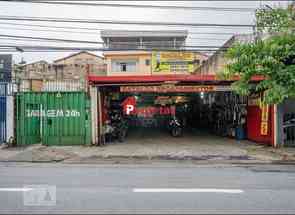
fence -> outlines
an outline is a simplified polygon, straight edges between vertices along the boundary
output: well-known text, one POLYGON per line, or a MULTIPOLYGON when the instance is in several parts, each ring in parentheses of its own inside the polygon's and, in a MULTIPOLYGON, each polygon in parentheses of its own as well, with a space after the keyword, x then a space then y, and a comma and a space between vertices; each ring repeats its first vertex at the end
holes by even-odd
POLYGON ((17 91, 17 87, 14 83, 4 82, 0 82, 0 144, 6 142, 8 142, 11 137, 14 137, 14 95, 17 91))
POLYGON ((35 80, 28 79, 24 79, 19 81, 19 92, 64 92, 87 91, 87 85, 85 81, 75 80, 63 80, 51 81, 39 80, 35 79, 35 80))
POLYGON ((284 132, 284 146, 288 146, 295 147, 295 113, 291 113, 293 114, 285 114, 284 117, 284 122, 283 126, 284 132))

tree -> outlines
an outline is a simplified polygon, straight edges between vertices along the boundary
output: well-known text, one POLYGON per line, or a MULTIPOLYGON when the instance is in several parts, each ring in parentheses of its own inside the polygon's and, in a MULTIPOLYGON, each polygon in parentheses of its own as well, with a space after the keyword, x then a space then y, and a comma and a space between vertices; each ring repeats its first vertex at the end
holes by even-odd
POLYGON ((240 79, 233 84, 233 87, 236 92, 243 95, 248 95, 253 92, 264 92, 264 102, 270 104, 281 103, 285 98, 295 97, 295 34, 293 29, 295 18, 293 9, 290 8, 286 9, 279 8, 275 9, 261 9, 256 12, 257 28, 260 35, 267 33, 268 34, 267 38, 261 39, 261 38, 252 43, 236 43, 227 51, 226 56, 229 60, 225 70, 221 73, 225 76, 230 77, 236 75, 240 76, 240 79), (263 75, 266 79, 255 85, 250 84, 251 78, 255 75, 263 75))

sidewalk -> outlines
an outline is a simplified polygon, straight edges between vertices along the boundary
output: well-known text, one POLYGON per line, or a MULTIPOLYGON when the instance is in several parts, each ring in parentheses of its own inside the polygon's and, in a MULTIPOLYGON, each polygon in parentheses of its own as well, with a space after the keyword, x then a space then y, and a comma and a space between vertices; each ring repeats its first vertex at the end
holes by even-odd
POLYGON ((160 137, 152 136, 153 138, 138 136, 137 135, 129 137, 127 143, 114 143, 103 147, 91 146, 54 146, 48 147, 40 145, 33 145, 28 147, 8 148, 1 146, 0 153, 0 162, 54 162, 77 163, 122 162, 141 162, 157 160, 168 161, 188 161, 200 163, 290 163, 295 162, 295 148, 287 148, 275 149, 271 147, 257 144, 249 141, 237 141, 233 139, 202 135, 197 137, 188 135, 181 138, 173 138, 168 135, 164 135, 160 137))

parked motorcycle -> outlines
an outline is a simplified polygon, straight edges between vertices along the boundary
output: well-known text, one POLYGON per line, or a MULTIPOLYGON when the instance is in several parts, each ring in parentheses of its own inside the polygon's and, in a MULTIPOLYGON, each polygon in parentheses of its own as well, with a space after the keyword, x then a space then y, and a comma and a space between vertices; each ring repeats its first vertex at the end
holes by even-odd
POLYGON ((121 113, 120 110, 115 110, 110 113, 110 122, 109 126, 111 127, 110 131, 111 139, 116 139, 120 142, 124 142, 127 135, 128 129, 128 125, 127 121, 123 118, 121 113))
POLYGON ((183 127, 179 119, 177 119, 174 115, 173 117, 169 122, 169 128, 170 132, 173 137, 178 137, 182 136, 183 132, 183 127))

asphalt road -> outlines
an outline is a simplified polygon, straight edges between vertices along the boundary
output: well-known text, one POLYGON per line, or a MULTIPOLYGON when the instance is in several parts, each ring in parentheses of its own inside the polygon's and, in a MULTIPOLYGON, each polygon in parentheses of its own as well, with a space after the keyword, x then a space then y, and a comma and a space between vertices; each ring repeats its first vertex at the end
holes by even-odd
POLYGON ((284 213, 295 213, 295 166, 288 165, 282 166, 277 165, 243 166, 194 165, 172 164, 146 165, 92 165, 38 164, 21 164, 1 163, 0 168, 0 213, 224 213, 265 213, 271 213, 275 214, 284 213), (54 188, 57 189, 54 195, 54 188))

